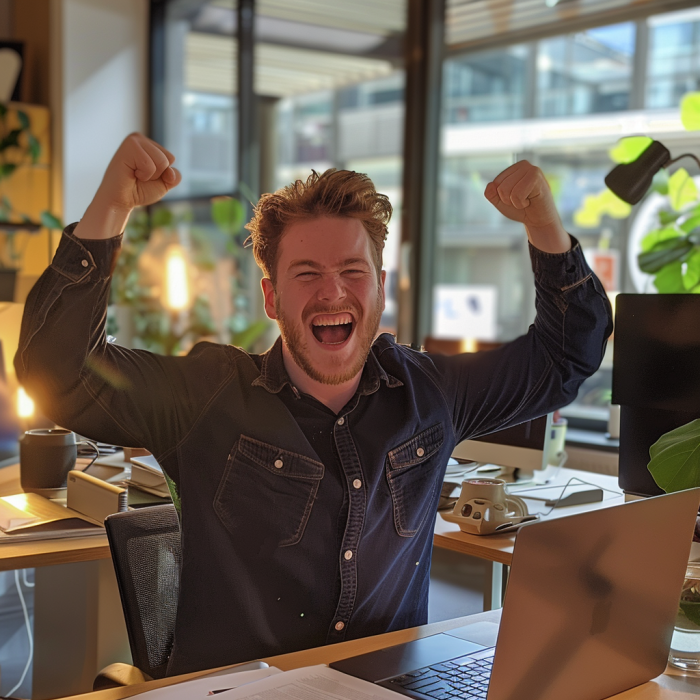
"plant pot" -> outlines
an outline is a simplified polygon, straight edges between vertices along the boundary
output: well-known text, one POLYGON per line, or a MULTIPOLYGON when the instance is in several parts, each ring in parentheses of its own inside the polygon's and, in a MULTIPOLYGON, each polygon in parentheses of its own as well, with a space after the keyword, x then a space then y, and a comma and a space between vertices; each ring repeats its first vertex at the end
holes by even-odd
POLYGON ((0 268, 0 302, 14 302, 15 294, 16 281, 18 270, 11 268, 0 268))

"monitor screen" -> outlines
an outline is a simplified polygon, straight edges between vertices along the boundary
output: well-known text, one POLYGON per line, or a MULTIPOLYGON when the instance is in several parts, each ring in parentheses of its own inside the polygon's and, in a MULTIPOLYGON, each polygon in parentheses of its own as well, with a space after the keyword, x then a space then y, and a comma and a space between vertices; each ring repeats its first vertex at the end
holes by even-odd
POLYGON ((457 445, 452 454, 455 458, 517 469, 528 472, 546 469, 551 433, 552 414, 529 421, 473 439, 464 441, 457 445))
POLYGON ((616 299, 615 333, 614 337, 612 403, 620 405, 620 431, 619 484, 626 493, 649 496, 662 493, 648 471, 649 449, 662 435, 700 417, 700 294, 620 294, 616 299))

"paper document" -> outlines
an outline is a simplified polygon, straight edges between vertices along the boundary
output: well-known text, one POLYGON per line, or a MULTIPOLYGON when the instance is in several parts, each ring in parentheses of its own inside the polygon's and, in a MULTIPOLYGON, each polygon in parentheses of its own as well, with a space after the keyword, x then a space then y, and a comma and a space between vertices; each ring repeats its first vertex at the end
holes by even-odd
POLYGON ((139 695, 139 700, 205 700, 212 697, 216 697, 225 694, 221 691, 227 691, 240 686, 258 681, 272 675, 283 673, 277 668, 261 668, 256 670, 233 672, 224 675, 208 676, 146 692, 139 695))
POLYGON ((396 700, 397 694, 391 690, 345 674, 339 671, 322 665, 303 668, 276 674, 265 679, 216 695, 218 700, 396 700))

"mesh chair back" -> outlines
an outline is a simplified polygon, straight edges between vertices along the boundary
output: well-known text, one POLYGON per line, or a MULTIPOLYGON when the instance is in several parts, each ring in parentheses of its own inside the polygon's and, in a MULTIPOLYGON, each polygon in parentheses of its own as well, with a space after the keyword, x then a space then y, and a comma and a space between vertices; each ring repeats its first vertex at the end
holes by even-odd
POLYGON ((111 553, 119 588, 134 665, 154 679, 165 677, 169 655, 172 649, 177 607, 181 564, 181 546, 179 520, 174 505, 161 505, 110 515, 105 522, 111 553))

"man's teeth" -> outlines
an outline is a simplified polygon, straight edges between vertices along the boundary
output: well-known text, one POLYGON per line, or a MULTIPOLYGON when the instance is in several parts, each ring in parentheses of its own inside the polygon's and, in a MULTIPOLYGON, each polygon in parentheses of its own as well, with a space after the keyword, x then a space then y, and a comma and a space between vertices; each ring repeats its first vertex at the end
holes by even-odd
POLYGON ((323 318, 315 319, 312 325, 317 326, 328 326, 343 325, 347 324, 352 323, 352 317, 348 314, 329 318, 323 318))

